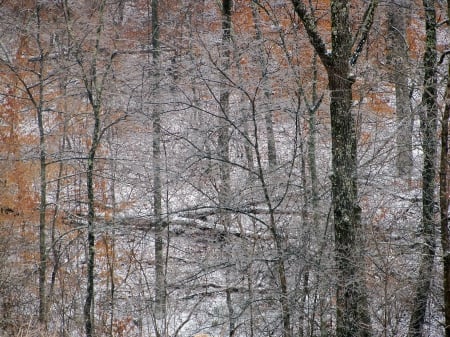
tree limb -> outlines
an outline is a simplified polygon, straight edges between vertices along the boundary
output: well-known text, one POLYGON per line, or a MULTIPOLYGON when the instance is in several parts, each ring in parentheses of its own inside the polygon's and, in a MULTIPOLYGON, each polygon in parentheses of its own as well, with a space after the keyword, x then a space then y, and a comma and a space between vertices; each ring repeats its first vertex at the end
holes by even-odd
POLYGON ((293 5, 295 11, 300 18, 307 33, 309 39, 312 45, 325 66, 330 66, 332 61, 330 53, 328 52, 325 44, 317 29, 316 20, 314 16, 308 11, 305 5, 302 0, 292 0, 293 5))
POLYGON ((362 22, 354 38, 352 45, 356 47, 350 59, 350 65, 352 66, 356 63, 359 56, 367 40, 373 22, 375 11, 378 5, 378 0, 371 0, 371 1, 364 14, 362 22))

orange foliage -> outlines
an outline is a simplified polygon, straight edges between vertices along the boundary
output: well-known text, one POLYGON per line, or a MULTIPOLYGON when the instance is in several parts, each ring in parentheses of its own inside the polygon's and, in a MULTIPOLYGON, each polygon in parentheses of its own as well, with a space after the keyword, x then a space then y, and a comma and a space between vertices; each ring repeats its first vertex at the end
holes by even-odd
POLYGON ((132 318, 130 317, 126 317, 126 318, 119 320, 116 319, 113 324, 113 327, 114 335, 118 337, 124 337, 129 335, 135 329, 135 325, 132 318))

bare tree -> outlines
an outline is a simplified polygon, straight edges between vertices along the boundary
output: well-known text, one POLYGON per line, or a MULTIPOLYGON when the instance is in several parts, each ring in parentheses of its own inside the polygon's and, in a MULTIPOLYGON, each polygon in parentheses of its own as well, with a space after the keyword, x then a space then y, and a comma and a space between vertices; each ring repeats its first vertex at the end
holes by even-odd
POLYGON ((97 152, 101 145, 102 136, 111 127, 123 119, 123 115, 108 121, 105 117, 104 90, 107 84, 113 60, 114 51, 107 52, 105 57, 102 45, 107 9, 106 0, 102 0, 94 4, 91 10, 96 21, 91 45, 88 51, 83 50, 84 37, 77 36, 79 32, 73 28, 80 23, 74 21, 72 15, 73 11, 68 1, 64 1, 64 15, 66 26, 66 30, 70 43, 75 47, 72 51, 72 55, 79 69, 81 83, 91 110, 90 115, 92 126, 90 133, 86 159, 87 163, 86 174, 87 208, 87 245, 86 262, 87 266, 86 287, 86 296, 83 311, 86 337, 95 337, 95 317, 94 313, 95 303, 95 255, 96 232, 96 210, 95 179, 97 152))
MULTIPOLYGON (((165 330, 166 322, 166 283, 165 268, 164 245, 164 226, 162 216, 162 192, 161 169, 161 120, 160 107, 158 104, 153 107, 152 117, 153 129, 152 151, 153 167, 153 209, 155 220, 155 295, 155 302, 156 336, 166 336, 165 330)), ((160 90, 161 71, 160 48, 160 32, 159 9, 159 0, 151 0, 151 12, 152 34, 151 36, 154 73, 155 95, 156 99, 161 99, 160 90)))
POLYGON ((418 273, 417 286, 414 298, 408 333, 408 337, 419 337, 423 335, 423 329, 427 307, 428 298, 430 293, 436 244, 435 239, 436 231, 435 188, 437 149, 437 120, 438 116, 437 95, 437 55, 436 46, 437 42, 436 29, 436 12, 434 0, 423 0, 423 6, 425 13, 425 25, 426 37, 425 50, 423 58, 424 76, 423 84, 422 103, 420 111, 423 155, 422 182, 422 230, 423 244, 421 252, 421 259, 418 273))
POLYGON ((305 28, 311 43, 315 49, 327 72, 331 99, 330 106, 332 145, 332 198, 334 217, 335 251, 335 257, 337 268, 337 287, 336 291, 337 311, 336 333, 338 337, 351 336, 371 336, 370 319, 364 283, 361 240, 362 231, 361 224, 361 209, 358 203, 357 170, 357 145, 355 121, 352 111, 352 86, 355 80, 352 68, 355 64, 364 46, 373 22, 374 14, 378 1, 371 1, 366 10, 360 27, 356 34, 352 34, 350 26, 350 1, 344 0, 332 0, 330 5, 331 15, 331 53, 327 48, 318 31, 316 20, 308 10, 304 2, 299 0, 293 0, 294 9, 299 16, 305 28))

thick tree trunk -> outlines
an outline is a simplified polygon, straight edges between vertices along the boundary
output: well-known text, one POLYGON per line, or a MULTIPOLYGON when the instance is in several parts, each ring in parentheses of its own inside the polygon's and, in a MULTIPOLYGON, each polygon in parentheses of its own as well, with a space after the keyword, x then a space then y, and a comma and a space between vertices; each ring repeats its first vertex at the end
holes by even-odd
POLYGON ((437 146, 437 76, 436 27, 436 19, 435 4, 434 0, 423 0, 423 4, 425 11, 426 35, 426 48, 424 56, 424 85, 422 99, 421 122, 423 158, 422 181, 422 219, 423 247, 421 253, 422 259, 420 263, 417 285, 410 321, 408 337, 418 337, 422 336, 425 319, 426 307, 430 291, 435 251, 435 232, 437 224, 435 218, 435 189, 437 146))
POLYGON ((354 336, 365 337, 371 335, 371 330, 366 297, 363 281, 364 262, 362 250, 360 208, 358 201, 357 176, 357 140, 355 122, 351 107, 352 103, 352 89, 353 81, 350 77, 350 61, 352 50, 352 37, 350 33, 349 10, 349 1, 332 1, 331 9, 332 23, 332 35, 333 57, 331 65, 327 66, 327 70, 331 100, 330 105, 332 144, 332 200, 334 215, 335 237, 335 258, 337 266, 337 287, 336 292, 337 310, 336 333, 337 337, 347 337, 354 336))
POLYGON ((311 42, 327 71, 331 102, 330 107, 332 143, 332 202, 334 214, 335 250, 335 258, 337 270, 336 304, 337 308, 336 337, 361 337, 371 336, 371 328, 366 291, 364 283, 364 268, 362 232, 360 215, 361 211, 358 201, 357 176, 357 142, 355 122, 351 107, 352 103, 352 89, 353 81, 350 67, 355 64, 367 39, 373 20, 373 15, 378 3, 376 0, 370 2, 364 15, 362 23, 355 40, 351 33, 350 12, 350 4, 348 0, 331 0, 331 35, 332 53, 327 52, 327 48, 318 31, 315 18, 307 9, 306 5, 301 0, 293 0, 294 7, 304 26, 311 42))
MULTIPOLYGON (((443 255, 443 274, 444 296, 445 331, 445 336, 450 337, 450 236, 448 216, 448 210, 449 204, 448 200, 449 196, 448 187, 448 178, 447 174, 448 170, 448 145, 450 110, 450 64, 449 64, 447 85, 446 92, 446 101, 445 108, 442 120, 441 143, 440 172, 440 213, 441 235, 441 240, 443 255)), ((450 0, 449 3, 449 9, 450 7, 450 0)))
MULTIPOLYGON (((448 180, 448 175, 447 175, 449 167, 448 162, 448 140, 449 132, 450 110, 450 63, 449 61, 447 73, 448 74, 445 98, 445 107, 442 119, 441 142, 440 171, 440 214, 441 236, 441 242, 443 254, 443 277, 445 330, 445 337, 450 337, 450 236, 448 216, 449 201, 448 180)), ((447 17, 450 17, 450 1, 447 1, 447 17)), ((447 21, 447 27, 450 27, 450 23, 447 21)), ((450 32, 450 28, 446 28, 448 32, 450 32)))
MULTIPOLYGON (((440 214, 441 236, 441 242, 443 254, 443 283, 445 330, 445 337, 450 337, 450 236, 448 216, 449 201, 448 180, 448 175, 447 175, 449 167, 448 162, 448 140, 449 132, 450 110, 450 63, 449 61, 447 73, 448 74, 445 101, 445 107, 442 119, 441 142, 440 171, 440 214)), ((447 14, 450 18, 450 1, 447 1, 447 14)), ((450 23, 446 23, 448 27, 450 27, 450 23)), ((449 28, 446 29, 450 32, 449 28)))
POLYGON ((329 86, 331 93, 331 104, 330 108, 332 136, 332 164, 333 168, 332 187, 335 234, 335 257, 337 268, 337 288, 336 292, 337 308, 336 335, 340 337, 361 336, 370 336, 370 322, 367 305, 367 300, 363 284, 363 257, 361 237, 361 221, 360 216, 361 210, 358 204, 357 177, 357 146, 355 122, 351 110, 352 95, 351 90, 352 82, 348 78, 348 72, 340 72, 347 65, 341 64, 328 73, 329 77, 329 86))

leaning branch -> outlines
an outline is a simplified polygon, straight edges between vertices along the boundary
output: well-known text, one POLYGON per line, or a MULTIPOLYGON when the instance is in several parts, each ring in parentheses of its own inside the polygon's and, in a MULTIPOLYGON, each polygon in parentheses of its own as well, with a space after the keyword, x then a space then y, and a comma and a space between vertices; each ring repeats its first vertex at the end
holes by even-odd
POLYGON ((366 10, 364 14, 362 22, 356 34, 353 42, 353 46, 357 45, 350 59, 350 64, 351 66, 355 65, 360 54, 361 53, 366 42, 372 25, 373 24, 375 11, 378 5, 378 0, 372 0, 366 10))
POLYGON ((315 50, 325 66, 331 65, 331 55, 327 50, 326 45, 323 40, 318 31, 315 18, 307 9, 305 5, 302 0, 292 0, 293 5, 295 11, 300 18, 307 33, 309 39, 315 50))

